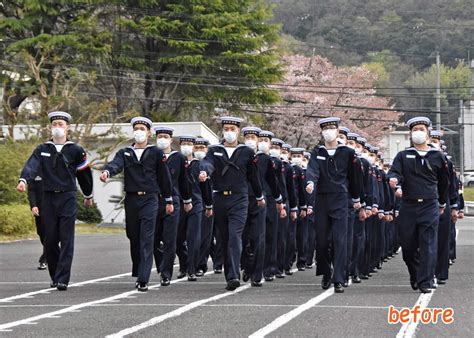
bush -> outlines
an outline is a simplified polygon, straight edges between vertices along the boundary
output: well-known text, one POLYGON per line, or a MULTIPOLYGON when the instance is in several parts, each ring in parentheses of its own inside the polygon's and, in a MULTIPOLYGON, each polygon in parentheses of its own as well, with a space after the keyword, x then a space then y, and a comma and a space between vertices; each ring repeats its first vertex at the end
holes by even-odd
POLYGON ((83 203, 84 199, 83 195, 78 191, 77 196, 77 219, 86 223, 96 224, 102 222, 102 215, 95 202, 94 202, 92 207, 90 208, 86 208, 83 203))
POLYGON ((31 213, 29 206, 25 204, 11 204, 7 205, 0 205, 0 233, 7 234, 27 234, 31 232, 35 231, 35 223, 34 218, 31 213))

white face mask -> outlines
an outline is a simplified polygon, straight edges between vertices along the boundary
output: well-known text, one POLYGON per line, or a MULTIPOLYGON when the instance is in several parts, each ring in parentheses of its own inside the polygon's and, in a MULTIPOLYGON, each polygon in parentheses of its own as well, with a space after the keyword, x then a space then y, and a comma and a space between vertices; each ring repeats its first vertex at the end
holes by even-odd
POLYGON ((256 150, 257 148, 257 141, 253 140, 249 140, 251 139, 245 141, 245 145, 249 147, 253 150, 256 150))
POLYGON ((65 136, 65 130, 62 128, 52 128, 52 130, 51 130, 53 138, 61 138, 65 136))
POLYGON ((194 155, 197 159, 201 160, 205 158, 206 154, 206 152, 204 151, 196 151, 195 153, 194 151, 194 155))
POLYGON ((270 149, 270 144, 267 142, 260 142, 259 141, 258 146, 259 151, 264 152, 262 153, 267 153, 270 149))
POLYGON ((235 142, 237 139, 237 133, 232 131, 226 131, 228 132, 224 132, 223 135, 226 142, 231 143, 235 142))
POLYGON ((362 154, 360 149, 359 148, 355 148, 356 155, 362 157, 362 154))
POLYGON ((284 161, 288 161, 288 154, 280 154, 280 158, 284 161))
POLYGON ((366 153, 362 152, 360 156, 361 156, 361 158, 368 160, 369 158, 369 157, 368 153, 366 153))
POLYGON ((322 131, 322 135, 325 141, 328 142, 333 142, 337 137, 337 129, 327 129, 322 131))
POLYGON ((193 152, 193 146, 191 145, 181 145, 181 153, 186 156, 188 156, 192 154, 193 152))
POLYGON ((308 162, 304 161, 303 160, 301 165, 303 169, 307 169, 308 162))
POLYGON ((338 138, 338 141, 343 144, 346 145, 347 145, 347 140, 342 138, 338 138))
POLYGON ((355 146, 350 144, 346 144, 346 146, 354 150, 356 150, 356 147, 355 146))
POLYGON ((273 149, 275 148, 269 150, 269 155, 273 157, 280 157, 280 150, 278 149, 273 149))
POLYGON ((437 150, 441 150, 441 147, 439 143, 432 143, 432 144, 437 150))
POLYGON ((414 144, 420 145, 425 143, 427 138, 427 136, 426 132, 419 130, 421 131, 416 131, 412 132, 412 140, 414 144))
POLYGON ((146 141, 147 133, 146 131, 140 130, 135 130, 134 133, 134 137, 135 143, 141 144, 145 142, 146 141))
POLYGON ((302 164, 302 159, 298 157, 296 158, 294 158, 291 160, 294 165, 301 166, 302 164))
POLYGON ((157 147, 162 150, 169 148, 170 144, 170 141, 168 139, 162 138, 158 138, 156 142, 157 143, 157 147))
POLYGON ((369 155, 367 159, 371 165, 374 165, 375 163, 375 158, 374 158, 370 156, 369 155))

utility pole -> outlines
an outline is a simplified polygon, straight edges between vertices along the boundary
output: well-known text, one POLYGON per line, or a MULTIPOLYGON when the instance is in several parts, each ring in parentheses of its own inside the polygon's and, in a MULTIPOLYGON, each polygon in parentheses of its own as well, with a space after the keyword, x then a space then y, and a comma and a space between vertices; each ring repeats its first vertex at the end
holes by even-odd
POLYGON ((441 116, 440 112, 441 108, 441 103, 440 82, 440 55, 438 51, 436 53, 436 112, 437 110, 436 117, 436 124, 437 130, 441 130, 441 116))
POLYGON ((464 176, 464 101, 462 100, 461 99, 459 103, 460 107, 460 114, 459 123, 460 127, 459 131, 460 143, 460 177, 463 178, 464 176))

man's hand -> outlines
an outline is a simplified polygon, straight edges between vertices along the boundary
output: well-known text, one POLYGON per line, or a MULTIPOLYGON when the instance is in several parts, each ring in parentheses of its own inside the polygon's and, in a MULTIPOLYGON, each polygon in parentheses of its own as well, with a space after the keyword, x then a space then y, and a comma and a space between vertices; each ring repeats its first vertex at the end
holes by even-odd
POLYGON ((184 205, 184 211, 187 213, 191 211, 193 207, 192 203, 187 203, 185 204, 184 205))
POLYGON ((389 180, 389 184, 392 189, 395 189, 398 184, 398 179, 396 178, 390 178, 389 180))
POLYGON ((265 199, 260 199, 262 200, 257 201, 257 203, 260 208, 264 208, 266 204, 266 203, 265 199))
POLYGON ((459 211, 458 214, 458 219, 464 219, 464 212, 463 211, 459 211))
POLYGON ((295 211, 291 211, 290 214, 290 218, 293 222, 294 221, 297 219, 297 212, 295 211))
POLYGON ((174 205, 172 204, 166 204, 166 214, 169 215, 173 214, 174 210, 174 205))
POLYGON ((384 217, 384 214, 383 213, 379 213, 378 216, 378 217, 381 221, 384 217))
POLYGON ((85 198, 84 201, 84 206, 87 208, 91 208, 93 205, 93 200, 92 198, 88 199, 85 198))
POLYGON ((444 214, 445 210, 445 208, 444 207, 440 207, 439 210, 439 214, 442 215, 444 214))
POLYGON ((365 211, 366 215, 366 219, 370 218, 372 215, 372 214, 371 210, 366 209, 365 211))
POLYGON ((105 171, 103 171, 100 176, 100 180, 105 183, 106 183, 109 177, 108 173, 105 171))
POLYGON ((365 209, 360 209, 359 212, 359 220, 362 221, 366 220, 367 216, 365 209))
POLYGON ((377 213, 378 215, 378 208, 373 208, 372 207, 371 212, 374 217, 377 213))
POLYGON ((309 216, 313 214, 314 213, 313 208, 308 208, 307 211, 307 216, 309 216))
POLYGON ((359 202, 357 202, 353 204, 354 211, 355 210, 359 210, 361 207, 361 203, 359 202))
POLYGON ((283 209, 284 211, 284 204, 282 203, 277 203, 277 204, 276 206, 278 211, 281 212, 283 209))
POLYGON ((454 224, 457 221, 458 217, 458 212, 459 214, 458 210, 454 209, 452 209, 451 212, 451 219, 454 224))
POLYGON ((37 207, 33 207, 31 210, 31 211, 33 215, 34 216, 38 217, 39 215, 39 208, 37 207))
POLYGON ((400 189, 398 189, 396 190, 395 195, 397 198, 402 198, 403 194, 401 187, 400 189))
POLYGON ((206 209, 205 211, 205 215, 208 219, 209 218, 213 216, 213 209, 206 209))
POLYGON ((305 210, 301 210, 300 215, 301 218, 305 218, 307 215, 307 211, 305 210))
POLYGON ((207 180, 208 176, 207 177, 207 172, 203 171, 201 171, 199 175, 199 181, 201 182, 205 182, 207 180))
POLYGON ((311 182, 309 183, 308 183, 306 187, 306 191, 308 194, 312 194, 314 190, 314 184, 315 183, 311 182))
POLYGON ((16 189, 20 192, 24 192, 26 190, 26 186, 25 182, 21 181, 18 184, 16 189))
POLYGON ((280 218, 282 218, 282 219, 287 217, 287 214, 286 209, 283 208, 280 212, 280 218))

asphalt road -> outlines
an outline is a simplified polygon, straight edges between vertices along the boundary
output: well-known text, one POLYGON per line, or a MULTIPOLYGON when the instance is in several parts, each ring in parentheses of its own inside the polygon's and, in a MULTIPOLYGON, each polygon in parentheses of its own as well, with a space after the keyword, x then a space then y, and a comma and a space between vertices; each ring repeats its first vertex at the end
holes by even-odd
POLYGON ((159 287, 159 276, 153 272, 150 289, 146 294, 134 291, 134 280, 130 275, 131 264, 127 238, 121 234, 77 235, 71 285, 66 293, 50 289, 48 271, 36 271, 36 263, 40 250, 40 241, 23 241, 0 244, 0 335, 9 337, 40 336, 86 336, 90 337, 116 335, 175 337, 246 336, 314 336, 329 337, 356 336, 385 337, 404 336, 474 336, 474 217, 460 221, 456 263, 451 267, 449 282, 427 297, 410 289, 406 268, 400 254, 385 264, 382 269, 369 280, 357 285, 351 285, 343 295, 322 290, 314 269, 296 273, 292 276, 266 284, 261 288, 254 288, 246 284, 235 292, 226 292, 223 275, 208 274, 196 282, 175 279, 170 287, 159 287), (387 324, 388 306, 411 308, 419 302, 430 308, 454 308, 454 324, 387 324))

